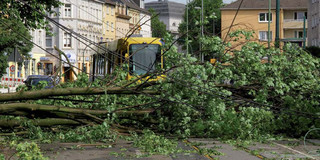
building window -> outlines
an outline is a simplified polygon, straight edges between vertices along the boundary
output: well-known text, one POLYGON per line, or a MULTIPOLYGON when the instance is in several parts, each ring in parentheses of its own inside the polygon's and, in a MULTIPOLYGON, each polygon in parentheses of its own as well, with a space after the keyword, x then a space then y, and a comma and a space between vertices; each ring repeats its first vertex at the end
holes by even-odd
MULTIPOLYGON (((268 39, 268 31, 259 31, 259 40, 262 41, 267 41, 268 39)), ((270 31, 270 38, 272 41, 272 31, 270 31)))
MULTIPOLYGON (((295 31, 295 38, 303 38, 304 34, 303 36, 303 31, 295 31)), ((307 36, 307 31, 306 34, 307 36)))
POLYGON ((71 34, 67 33, 64 33, 64 36, 63 41, 64 47, 71 47, 71 34))
POLYGON ((114 30, 113 26, 113 22, 111 22, 111 29, 112 33, 114 30))
POLYGON ((71 4, 65 4, 65 17, 70 17, 71 19, 71 4))
POLYGON ((53 44, 52 39, 53 41, 53 38, 51 34, 53 33, 53 29, 51 28, 49 28, 49 30, 46 34, 46 47, 48 48, 52 48, 53 44))
POLYGON ((303 20, 305 15, 306 19, 307 19, 307 12, 295 12, 294 15, 294 19, 297 20, 303 20))
MULTIPOLYGON (((259 22, 268 22, 269 20, 269 14, 267 13, 260 13, 259 16, 259 22)), ((271 17, 270 15, 270 21, 272 21, 272 13, 270 13, 271 17)))
POLYGON ((39 31, 38 34, 39 34, 38 37, 38 45, 42 46, 42 31, 39 31))
POLYGON ((44 74, 47 75, 53 75, 53 64, 51 63, 46 63, 45 66, 44 74))
POLYGON ((110 7, 110 11, 112 16, 113 16, 113 9, 114 8, 110 7))
POLYGON ((109 30, 109 21, 107 21, 107 25, 106 26, 108 32, 109 30))

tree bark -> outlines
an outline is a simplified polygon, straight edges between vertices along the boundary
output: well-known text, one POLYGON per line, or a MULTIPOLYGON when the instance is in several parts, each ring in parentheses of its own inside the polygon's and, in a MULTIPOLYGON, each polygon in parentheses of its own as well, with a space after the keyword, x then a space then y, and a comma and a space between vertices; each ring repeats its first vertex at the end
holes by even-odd
MULTIPOLYGON (((32 124, 36 126, 47 127, 58 125, 78 125, 82 124, 78 122, 73 120, 68 119, 54 118, 48 118, 46 119, 38 119, 30 120, 32 124)), ((0 122, 0 127, 3 128, 8 128, 21 126, 21 123, 23 123, 23 120, 18 120, 14 119, 10 120, 6 119, 1 119, 0 122)))
MULTIPOLYGON (((88 109, 74 108, 70 108, 61 106, 43 105, 38 104, 18 103, 13 103, 11 104, 0 104, 0 114, 8 114, 18 112, 16 111, 29 112, 41 111, 48 112, 59 112, 76 114, 89 115, 87 114, 96 115, 105 115, 111 112, 104 110, 96 110, 88 109)), ((129 114, 141 115, 151 113, 155 110, 153 109, 145 109, 147 110, 127 111, 119 111, 113 112, 113 113, 121 115, 131 115, 129 114)))
POLYGON ((0 98, 0 102, 12 101, 25 100, 33 100, 46 98, 54 96, 60 96, 81 95, 89 95, 110 94, 150 94, 154 95, 159 93, 151 90, 135 91, 135 88, 123 89, 121 88, 123 87, 114 87, 112 88, 106 88, 108 89, 100 88, 58 88, 48 89, 33 91, 22 91, 14 93, 2 94, 1 94, 0 98))

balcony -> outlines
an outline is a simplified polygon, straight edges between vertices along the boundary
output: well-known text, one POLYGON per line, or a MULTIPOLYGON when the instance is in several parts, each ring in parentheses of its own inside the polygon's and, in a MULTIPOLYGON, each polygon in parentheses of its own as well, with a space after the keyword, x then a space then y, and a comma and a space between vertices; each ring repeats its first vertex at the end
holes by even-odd
MULTIPOLYGON (((283 28, 286 29, 303 29, 303 25, 304 21, 303 23, 304 20, 302 19, 284 19, 283 24, 283 28)), ((306 19, 306 28, 308 28, 307 21, 306 19)))
POLYGON ((115 14, 117 18, 122 18, 123 19, 130 20, 131 18, 132 17, 124 14, 117 13, 115 14))

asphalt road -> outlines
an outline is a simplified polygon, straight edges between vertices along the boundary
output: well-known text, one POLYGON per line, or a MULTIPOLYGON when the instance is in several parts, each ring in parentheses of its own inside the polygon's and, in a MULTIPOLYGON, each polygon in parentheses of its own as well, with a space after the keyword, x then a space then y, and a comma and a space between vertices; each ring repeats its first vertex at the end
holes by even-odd
MULTIPOLYGON (((138 148, 132 147, 132 142, 123 140, 119 140, 111 144, 105 144, 101 143, 95 144, 69 143, 63 143, 41 144, 40 147, 45 156, 55 160, 123 160, 127 159, 134 160, 211 160, 215 159, 224 160, 248 160, 271 159, 279 160, 278 159, 294 160, 311 159, 320 160, 320 140, 309 140, 305 147, 302 140, 293 140, 271 141, 267 143, 254 143, 248 146, 237 147, 212 139, 189 139, 188 142, 184 141, 179 142, 178 148, 183 148, 186 152, 173 155, 158 155, 144 156, 145 154, 138 148), (201 155, 198 151, 205 149, 203 148, 212 149, 218 152, 220 154, 212 155, 201 155)), ((14 156, 15 151, 5 146, 0 146, 0 153, 5 154, 6 158, 12 156, 11 160, 18 159, 14 156)))

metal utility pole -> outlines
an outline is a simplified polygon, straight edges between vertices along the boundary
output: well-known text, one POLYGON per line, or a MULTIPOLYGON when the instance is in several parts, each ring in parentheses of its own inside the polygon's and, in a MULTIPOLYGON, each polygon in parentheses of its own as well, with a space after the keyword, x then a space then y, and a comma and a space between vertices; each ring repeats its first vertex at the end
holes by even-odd
POLYGON ((271 31, 270 33, 271 18, 271 0, 269 0, 269 4, 268 19, 268 48, 270 49, 271 35, 270 36, 271 31))
POLYGON ((16 57, 17 51, 17 46, 16 48, 15 46, 13 55, 14 57, 14 78, 13 83, 14 81, 13 86, 14 88, 16 85, 16 71, 18 67, 16 65, 16 59, 17 55, 16 57))
MULTIPOLYGON (((213 17, 213 36, 215 36, 215 17, 213 17)), ((213 16, 215 16, 215 12, 213 12, 213 16)))
POLYGON ((303 47, 305 50, 306 46, 306 16, 304 16, 303 30, 303 47))
MULTIPOLYGON (((270 27, 271 23, 272 16, 271 15, 271 0, 269 0, 269 4, 268 19, 268 49, 270 49, 271 35, 270 27)), ((271 58, 269 54, 268 56, 268 63, 270 63, 271 62, 271 58)))
MULTIPOLYGON (((200 50, 199 55, 199 59, 202 63, 202 56, 201 47, 202 49, 201 45, 201 41, 199 39, 199 52, 200 50)), ((200 7, 194 7, 195 9, 199 10, 202 8, 200 7)), ((200 14, 199 20, 201 20, 201 11, 200 14)), ((200 34, 201 34, 202 37, 202 29, 200 34)), ((201 30, 202 28, 202 23, 201 25, 201 30)), ((199 38, 201 38, 200 35, 199 38)))
POLYGON ((186 15, 187 13, 186 17, 187 21, 186 19, 187 23, 187 38, 186 37, 187 43, 186 42, 187 47, 187 51, 186 55, 189 54, 189 44, 188 39, 189 33, 188 32, 189 32, 188 28, 189 22, 188 18, 189 20, 188 15, 188 11, 189 5, 188 7, 189 2, 188 4, 189 0, 186 0, 186 5, 187 11, 186 15))
POLYGON ((280 48, 280 34, 279 36, 280 32, 280 0, 276 0, 276 31, 275 46, 276 48, 280 48))
MULTIPOLYGON (((203 29, 204 25, 203 27, 204 17, 204 13, 203 15, 204 11, 204 5, 203 0, 202 0, 201 13, 201 37, 203 37, 204 31, 204 27, 203 29)), ((204 54, 202 52, 202 42, 201 45, 200 51, 201 55, 201 61, 203 64, 204 60, 204 54)))

